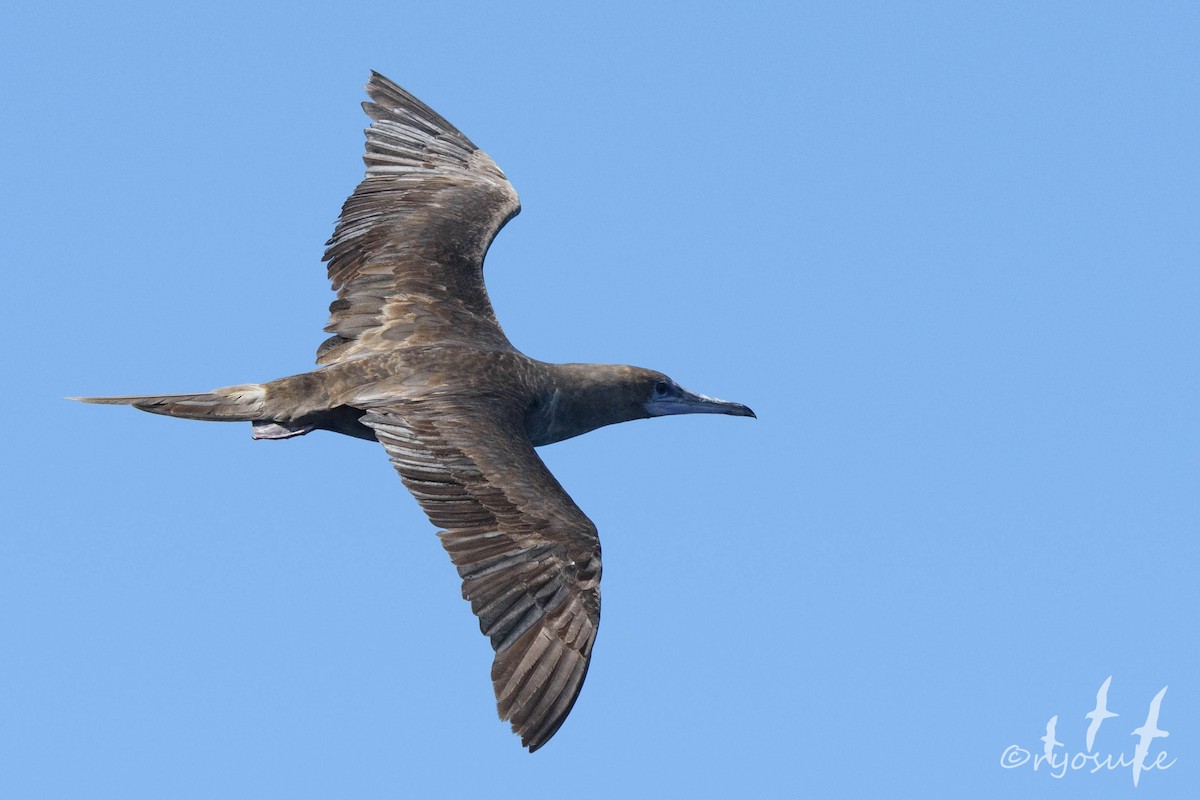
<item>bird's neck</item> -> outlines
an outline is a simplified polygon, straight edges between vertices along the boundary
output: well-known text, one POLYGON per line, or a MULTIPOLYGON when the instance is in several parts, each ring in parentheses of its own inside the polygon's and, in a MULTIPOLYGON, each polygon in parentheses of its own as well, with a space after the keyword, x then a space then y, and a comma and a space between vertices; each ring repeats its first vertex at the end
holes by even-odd
POLYGON ((572 364, 546 364, 547 374, 550 379, 536 396, 526 418, 526 425, 531 441, 538 446, 568 439, 604 426, 649 416, 631 394, 630 382, 634 368, 618 365, 572 364))

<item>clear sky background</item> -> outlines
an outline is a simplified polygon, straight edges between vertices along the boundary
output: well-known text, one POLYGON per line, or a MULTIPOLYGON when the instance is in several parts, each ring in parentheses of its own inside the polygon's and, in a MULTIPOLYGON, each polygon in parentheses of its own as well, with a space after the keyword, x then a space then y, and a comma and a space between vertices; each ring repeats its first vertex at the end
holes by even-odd
POLYGON ((1187 3, 394 4, 9 4, 0 23, 0 194, 7 315, 0 576, 0 798, 790 797, 1193 797, 1200 780, 1200 546, 1200 7, 1187 3), (495 158, 521 194, 525 210, 497 239, 486 270, 496 310, 516 346, 543 360, 629 362, 664 370, 688 388, 751 404, 760 419, 694 417, 627 423, 542 450, 545 460, 602 532, 605 613, 584 693, 556 739, 532 757, 496 718, 488 673, 491 655, 436 536, 376 445, 320 433, 287 442, 252 442, 248 425, 200 424, 66 402, 64 395, 193 391, 309 370, 331 297, 319 258, 342 202, 362 176, 362 85, 373 67, 430 103, 495 158), (1009 744, 1040 753, 1048 719, 1057 714, 1057 754, 1085 751, 1086 714, 1110 674, 1109 710, 1092 752, 1131 756, 1152 697, 1166 685, 1152 751, 1178 759, 1168 772, 1051 775, 999 764, 1009 744))

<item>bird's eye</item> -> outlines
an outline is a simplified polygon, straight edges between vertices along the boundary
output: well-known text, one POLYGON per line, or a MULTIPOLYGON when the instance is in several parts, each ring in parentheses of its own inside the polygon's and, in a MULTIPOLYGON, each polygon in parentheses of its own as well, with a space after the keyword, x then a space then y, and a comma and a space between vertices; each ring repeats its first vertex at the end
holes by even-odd
POLYGON ((668 381, 663 380, 656 382, 654 389, 655 396, 665 396, 670 392, 671 386, 668 381))

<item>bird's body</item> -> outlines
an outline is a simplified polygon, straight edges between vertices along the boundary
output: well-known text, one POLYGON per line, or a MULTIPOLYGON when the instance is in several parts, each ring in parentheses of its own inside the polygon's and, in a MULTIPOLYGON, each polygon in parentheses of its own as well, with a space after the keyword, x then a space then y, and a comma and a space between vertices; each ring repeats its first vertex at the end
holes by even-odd
POLYGON ((375 123, 367 132, 367 176, 345 205, 325 254, 337 299, 330 307, 329 338, 317 351, 317 370, 264 383, 233 386, 195 394, 81 398, 87 402, 130 405, 149 412, 191 419, 252 422, 254 438, 281 439, 326 430, 382 443, 404 482, 436 526, 462 578, 464 593, 496 651, 492 675, 500 713, 533 751, 546 742, 562 724, 582 687, 599 619, 600 546, 596 530, 541 462, 533 449, 618 422, 684 412, 754 416, 747 407, 689 392, 656 371, 621 365, 549 364, 527 357, 511 345, 495 318, 482 279, 483 258, 497 231, 520 210, 515 191, 493 161, 440 116, 382 76, 374 73, 367 89, 374 102, 363 105, 375 123))

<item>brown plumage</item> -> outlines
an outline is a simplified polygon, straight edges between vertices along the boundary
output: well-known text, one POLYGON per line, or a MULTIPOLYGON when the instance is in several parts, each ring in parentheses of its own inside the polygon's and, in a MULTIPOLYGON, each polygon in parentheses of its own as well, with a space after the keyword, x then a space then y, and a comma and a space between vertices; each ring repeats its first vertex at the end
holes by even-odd
POLYGON ((631 366, 540 363, 511 346, 495 318, 482 278, 483 259, 494 236, 521 209, 516 193, 495 163, 442 117, 383 76, 372 73, 364 109, 373 121, 366 133, 366 176, 346 202, 324 255, 337 299, 330 305, 329 338, 317 351, 318 370, 265 383, 234 386, 198 394, 79 398, 86 402, 130 405, 145 411, 192 419, 252 422, 254 438, 287 438, 322 429, 382 442, 402 480, 434 524, 461 577, 463 591, 496 653, 491 675, 500 713, 532 752, 542 746, 562 725, 582 687, 599 622, 601 551, 596 529, 545 467, 533 448, 621 421, 678 413, 719 413, 753 417, 748 407, 688 392, 660 373, 631 366))

